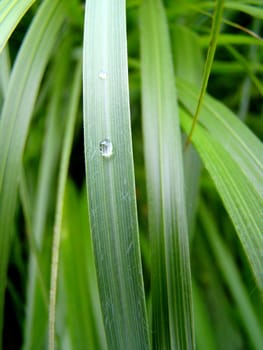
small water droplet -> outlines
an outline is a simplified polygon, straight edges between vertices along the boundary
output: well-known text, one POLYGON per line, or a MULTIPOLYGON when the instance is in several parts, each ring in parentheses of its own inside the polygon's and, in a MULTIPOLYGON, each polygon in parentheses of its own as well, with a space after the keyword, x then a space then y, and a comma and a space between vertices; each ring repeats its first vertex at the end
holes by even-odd
POLYGON ((107 139, 102 140, 99 145, 99 149, 102 156, 108 158, 112 156, 113 152, 113 146, 111 141, 107 138, 107 139))
POLYGON ((108 76, 106 72, 104 71, 100 71, 99 74, 99 78, 102 80, 106 80, 108 76))

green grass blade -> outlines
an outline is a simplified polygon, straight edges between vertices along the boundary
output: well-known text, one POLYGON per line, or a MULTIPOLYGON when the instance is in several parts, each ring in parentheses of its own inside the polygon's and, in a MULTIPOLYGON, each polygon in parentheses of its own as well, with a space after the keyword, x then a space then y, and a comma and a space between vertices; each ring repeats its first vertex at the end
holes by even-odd
MULTIPOLYGON (((195 275, 196 283, 196 287, 198 288, 204 303, 204 307, 209 313, 207 321, 209 323, 207 331, 210 333, 216 344, 216 349, 222 349, 231 350, 240 348, 242 343, 242 335, 241 337, 238 330, 239 324, 235 315, 235 311, 233 308, 233 301, 225 290, 226 286, 222 281, 222 277, 218 270, 217 265, 215 265, 215 258, 208 244, 205 236, 203 232, 203 225, 201 226, 200 221, 194 239, 193 246, 194 248, 193 253, 196 259, 193 258, 193 274, 195 275)), ((197 348, 204 349, 208 349, 212 348, 212 344, 203 344, 208 341, 209 341, 210 335, 203 334, 198 322, 207 320, 204 319, 205 315, 196 314, 200 311, 200 306, 194 306, 197 330, 202 332, 197 335, 197 348), (206 339, 199 339, 204 335, 206 339)))
POLYGON ((263 96, 263 85, 258 77, 254 74, 253 70, 250 66, 250 61, 246 60, 237 50, 230 46, 226 45, 226 48, 230 53, 236 60, 236 61, 241 63, 241 64, 244 68, 245 71, 250 78, 254 85, 262 96, 263 96))
POLYGON ((67 175, 68 171, 69 161, 72 145, 74 132, 74 128, 77 114, 77 109, 79 101, 81 86, 82 60, 77 66, 72 87, 71 99, 69 105, 69 112, 63 144, 62 149, 62 156, 60 165, 57 197, 56 212, 54 228, 52 252, 52 262, 51 271, 50 292, 49 317, 49 350, 55 350, 55 331, 56 309, 56 300, 57 282, 59 259, 60 245, 60 241, 62 221, 63 207, 67 175))
POLYGON ((25 219, 26 231, 28 243, 33 257, 35 261, 37 272, 37 276, 39 280, 40 287, 42 295, 46 308, 48 308, 48 292, 47 287, 45 283, 43 270, 41 257, 40 252, 35 241, 35 237, 33 236, 32 219, 32 207, 26 179, 25 169, 23 167, 20 179, 19 190, 21 202, 25 219))
POLYGON ((181 25, 177 25, 172 27, 172 36, 173 54, 175 70, 176 76, 200 88, 202 83, 202 70, 204 65, 204 61, 198 35, 190 29, 185 26, 181 25))
POLYGON ((263 15, 262 2, 258 4, 260 6, 254 6, 250 5, 242 4, 232 1, 227 1, 226 4, 226 8, 243 12, 255 18, 263 19, 263 15))
MULTIPOLYGON (((7 92, 8 85, 10 77, 10 61, 8 47, 6 47, 0 54, 0 99, 1 99, 3 99, 5 96, 7 92)), ((2 105, 0 100, 0 109, 2 105)), ((0 115, 1 117, 1 113, 0 115)))
POLYGON ((58 1, 49 0, 44 2, 31 27, 24 41, 12 72, 4 105, 0 122, 0 223, 1 227, 0 236, 1 241, 0 252, 0 259, 1 263, 0 274, 0 314, 1 312, 0 333, 2 329, 3 303, 6 280, 6 271, 9 253, 11 238, 11 231, 15 210, 17 194, 17 186, 20 173, 23 150, 25 143, 34 104, 39 84, 63 19, 62 7, 58 1))
MULTIPOLYGON (((244 77, 244 81, 243 81, 241 90, 242 92, 239 105, 238 116, 242 121, 246 120, 249 114, 249 109, 252 98, 252 82, 251 80, 253 76, 257 80, 256 74, 258 73, 255 67, 260 66, 261 61, 260 56, 260 49, 256 46, 250 46, 247 54, 247 58, 250 63, 247 70, 247 66, 241 63, 241 65, 247 73, 244 77)), ((254 19, 252 24, 252 28, 255 32, 259 32, 262 24, 259 19, 254 19)))
POLYGON ((211 323, 211 320, 209 316, 207 308, 205 304, 205 297, 202 292, 201 288, 194 283, 193 284, 193 292, 195 316, 196 338, 197 349, 204 349, 215 350, 217 349, 215 339, 213 332, 213 327, 211 323))
POLYGON ((0 4, 0 54, 3 49, 6 43, 19 22, 23 16, 35 1, 36 0, 2 0, 0 4))
POLYGON ((200 208, 200 214, 202 222, 205 228, 205 232, 208 237, 208 240, 215 259, 228 286, 234 301, 238 307, 239 313, 242 320, 243 326, 249 337, 254 349, 260 350, 262 348, 263 340, 263 329, 253 309, 249 294, 246 289, 239 273, 236 265, 229 251, 220 237, 215 221, 209 210, 203 204, 200 208))
MULTIPOLYGON (((217 45, 220 46, 225 46, 226 44, 231 45, 257 45, 262 47, 263 45, 263 41, 261 38, 251 37, 253 36, 238 34, 240 35, 232 34, 227 34, 223 33, 222 35, 221 33, 217 41, 217 45)), ((209 46, 210 40, 210 36, 204 35, 200 38, 200 44, 203 46, 209 46)))
POLYGON ((95 0, 86 2, 86 11, 84 35, 84 71, 83 75, 84 101, 84 125, 86 169, 90 219, 102 309, 108 345, 113 349, 149 349, 144 293, 139 246, 134 183, 134 176, 130 124, 126 35, 125 8, 125 0, 95 0))
POLYGON ((68 324, 72 349, 84 350, 89 349, 97 349, 106 350, 107 346, 99 298, 96 274, 94 257, 89 229, 89 223, 87 213, 87 200, 86 187, 79 193, 72 182, 68 182, 66 190, 65 203, 63 214, 63 220, 61 242, 61 270, 63 277, 63 291, 66 293, 64 299, 66 311, 66 317, 68 324))
MULTIPOLYGON (((263 233, 262 235, 263 220, 263 204, 262 193, 255 190, 254 183, 254 179, 245 175, 242 168, 245 160, 242 153, 239 154, 239 158, 237 161, 232 155, 231 150, 227 151, 222 145, 226 142, 226 134, 221 134, 221 142, 210 135, 199 125, 197 125, 196 132, 196 137, 194 133, 193 141, 203 161, 213 180, 229 214, 233 222, 240 240, 248 257, 250 263, 258 285, 261 290, 263 287, 262 259, 263 233)), ((190 118, 184 110, 182 110, 182 123, 185 130, 189 129, 190 118)), ((262 144, 257 151, 262 150, 262 144)), ((261 177, 261 186, 262 184, 262 175, 261 177)))
POLYGON ((141 57, 142 79, 143 126, 149 213, 149 222, 152 260, 151 264, 152 306, 152 327, 153 347, 157 349, 190 349, 194 348, 194 339, 192 305, 190 265, 188 245, 188 232, 185 206, 183 168, 179 122, 174 76, 168 30, 164 10, 160 1, 152 1, 144 0, 141 6, 141 57))
MULTIPOLYGON (((199 37, 187 27, 178 25, 173 28, 172 33, 173 54, 176 77, 181 77, 189 83, 194 85, 200 88, 202 81, 203 60, 202 55, 201 48, 199 44, 199 37)), ((194 232, 195 220, 195 216, 198 200, 199 183, 201 168, 201 161, 194 147, 190 144, 188 148, 183 152, 184 162, 185 185, 186 193, 187 219, 190 233, 194 232)))
MULTIPOLYGON (((226 150, 235 160, 239 164, 242 171, 256 191, 263 196, 263 181, 262 177, 263 169, 263 158, 262 143, 257 138, 228 108, 218 101, 207 95, 204 99, 203 106, 200 116, 200 122, 226 150)), ((195 105, 199 95, 198 90, 183 81, 178 79, 177 84, 179 98, 184 107, 193 115, 195 110, 195 105)))
MULTIPOLYGON (((49 84, 50 96, 46 111, 45 126, 46 131, 42 143, 42 147, 36 182, 37 182, 33 200, 34 204, 32 216, 32 230, 37 247, 40 252, 43 260, 42 264, 46 273, 45 278, 47 288, 49 288, 49 273, 50 269, 49 252, 52 249, 47 241, 48 232, 53 230, 48 223, 53 222, 54 218, 50 213, 49 206, 56 200, 57 174, 65 121, 64 115, 68 114, 68 104, 64 102, 64 89, 68 82, 67 77, 71 61, 70 53, 72 42, 71 38, 68 34, 57 48, 58 54, 51 67, 49 76, 46 83, 49 84)), ((34 260, 34 252, 30 252, 29 261, 29 276, 27 284, 27 302, 24 343, 25 349, 33 349, 41 347, 42 342, 46 335, 46 330, 48 322, 48 311, 43 304, 43 299, 39 291, 39 287, 37 273, 37 267, 34 260)))

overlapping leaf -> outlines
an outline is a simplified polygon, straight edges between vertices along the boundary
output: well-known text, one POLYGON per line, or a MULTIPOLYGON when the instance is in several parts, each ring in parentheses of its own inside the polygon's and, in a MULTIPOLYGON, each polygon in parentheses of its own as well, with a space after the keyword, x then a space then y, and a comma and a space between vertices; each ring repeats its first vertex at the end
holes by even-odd
MULTIPOLYGON (((6 282, 6 272, 10 246, 16 202, 18 182, 21 166, 23 151, 27 135, 28 129, 39 84, 52 49, 56 39, 57 34, 63 20, 63 14, 62 7, 59 1, 47 0, 43 4, 30 29, 21 48, 12 72, 2 112, 0 123, 0 221, 1 228, 0 233, 1 242, 0 249, 0 307, 1 321, 3 316, 3 301, 6 282)), ((0 327, 0 332, 2 329, 2 321, 0 327)))

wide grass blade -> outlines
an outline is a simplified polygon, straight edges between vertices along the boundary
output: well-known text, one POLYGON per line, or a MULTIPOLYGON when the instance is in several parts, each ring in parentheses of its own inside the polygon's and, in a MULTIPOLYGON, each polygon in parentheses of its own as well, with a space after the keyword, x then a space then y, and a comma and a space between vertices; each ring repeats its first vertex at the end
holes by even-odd
POLYGON ((84 36, 84 71, 83 75, 84 101, 84 124, 86 169, 90 219, 102 309, 108 346, 112 349, 149 349, 149 344, 146 317, 145 302, 139 246, 134 183, 134 174, 131 138, 128 83, 125 0, 95 0, 86 2, 86 10, 84 36))
MULTIPOLYGON (((221 103, 213 98, 207 95, 204 99, 200 117, 200 122, 227 151, 235 160, 240 166, 241 170, 258 193, 263 197, 263 180, 262 176, 263 168, 263 157, 262 144, 258 138, 225 106, 221 103)), ((177 79, 178 96, 182 104, 191 115, 193 115, 195 110, 195 104, 198 98, 198 90, 194 87, 179 79, 177 79)))
POLYGON ((1 243, 0 248, 0 311, 1 315, 0 328, 0 333, 2 329, 2 324, 4 293, 6 282, 6 272, 10 247, 12 228, 15 211, 18 181, 21 169, 22 156, 35 100, 39 84, 53 47, 63 20, 63 14, 62 7, 59 1, 47 0, 43 4, 38 12, 21 48, 12 72, 2 112, 0 123, 0 222, 1 229, 0 234, 1 243))
POLYGON ((6 43, 19 22, 23 16, 35 1, 36 0, 2 0, 0 4, 0 54, 3 49, 6 43))
POLYGON ((151 250, 152 324, 152 344, 155 349, 194 349, 194 339, 190 266, 188 236, 188 230, 186 216, 183 169, 181 141, 174 75, 167 23, 164 10, 160 1, 144 0, 141 6, 141 58, 142 80, 143 128, 149 213, 149 223, 151 246, 151 250))
MULTIPOLYGON (((206 167, 215 183, 216 187, 235 226, 237 233, 247 255, 258 285, 261 290, 263 289, 262 256, 263 236, 262 232, 263 222, 262 173, 260 178, 255 178, 251 172, 251 176, 245 167, 247 159, 245 154, 241 149, 243 145, 241 143, 241 148, 235 153, 239 146, 237 140, 232 141, 232 147, 237 146, 233 149, 226 149, 225 146, 228 142, 227 134, 218 129, 217 134, 221 132, 221 136, 216 138, 213 134, 211 135, 198 124, 194 135, 193 136, 193 141, 206 167)), ((181 112, 183 126, 186 131, 189 127, 190 117, 183 109, 181 112)), ((251 159, 251 167, 254 165, 252 160, 257 159, 256 155, 253 151, 253 144, 245 150, 249 152, 251 159)), ((260 143, 256 153, 263 154, 262 147, 260 143)), ((258 142, 251 133, 250 137, 254 145, 258 142)), ((255 165, 262 169, 262 162, 255 165)), ((232 130, 235 130, 235 125, 232 125, 232 130)), ((237 118, 236 122, 242 124, 237 118)), ((214 128, 217 126, 215 122, 214 128)))

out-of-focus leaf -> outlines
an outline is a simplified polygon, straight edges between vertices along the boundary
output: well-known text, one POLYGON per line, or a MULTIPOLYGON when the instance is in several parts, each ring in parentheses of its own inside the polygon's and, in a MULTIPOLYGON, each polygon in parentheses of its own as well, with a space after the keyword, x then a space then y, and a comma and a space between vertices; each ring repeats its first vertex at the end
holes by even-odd
POLYGON ((6 284, 6 272, 9 254, 12 232, 12 228, 16 204, 18 179, 21 171, 22 156, 32 112, 40 81, 49 58, 63 20, 63 13, 60 1, 47 0, 42 5, 23 43, 12 72, 2 112, 0 123, 0 225, 0 238, 1 242, 0 249, 0 315, 1 319, 0 324, 0 333, 2 330, 2 325, 4 292, 6 284))
POLYGON ((0 52, 2 51, 7 41, 10 36, 23 16, 35 1, 36 0, 2 0, 0 3, 0 52))

